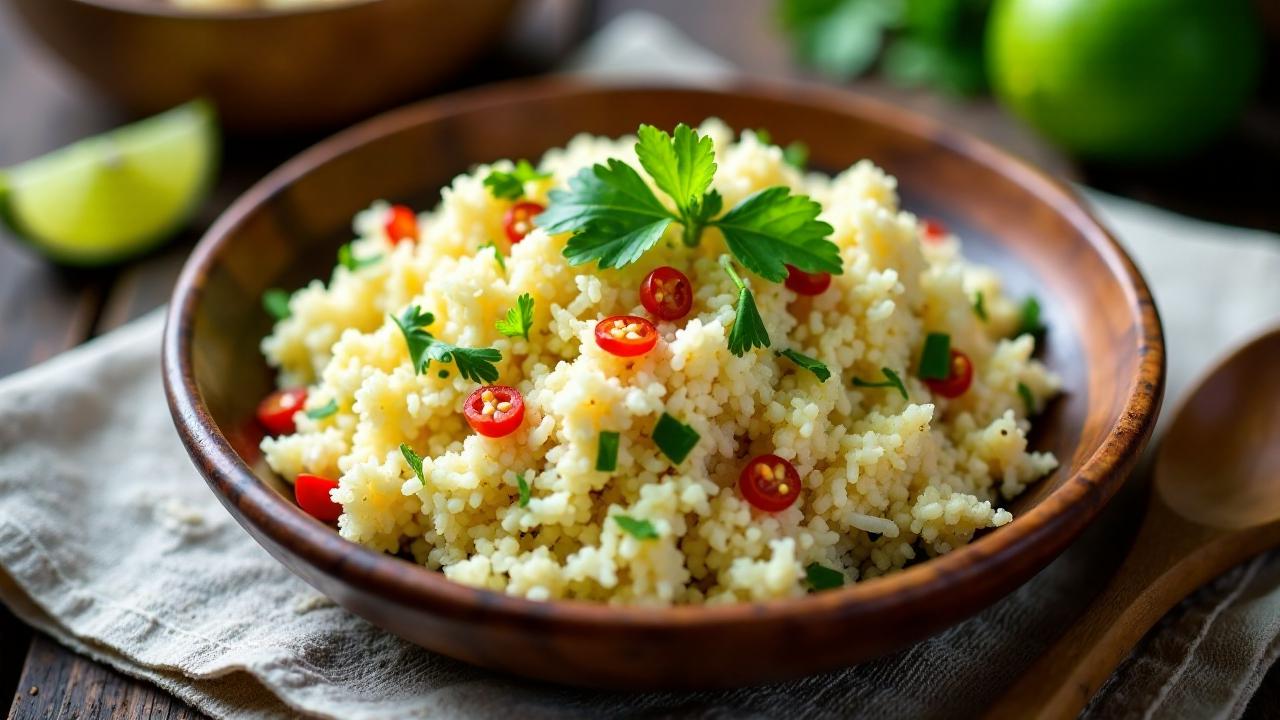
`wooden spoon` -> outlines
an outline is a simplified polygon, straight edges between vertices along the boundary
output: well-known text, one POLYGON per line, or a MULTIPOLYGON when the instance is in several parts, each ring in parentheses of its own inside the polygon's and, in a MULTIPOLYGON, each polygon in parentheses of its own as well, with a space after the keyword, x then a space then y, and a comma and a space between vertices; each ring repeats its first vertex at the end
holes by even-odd
POLYGON ((1150 627, 1180 600, 1227 569, 1264 550, 1280 544, 1280 328, 1275 328, 1238 349, 1209 373, 1179 407, 1157 453, 1153 489, 1144 521, 1128 554, 1111 581, 1082 616, 987 713, 988 718, 1075 718, 1150 627))

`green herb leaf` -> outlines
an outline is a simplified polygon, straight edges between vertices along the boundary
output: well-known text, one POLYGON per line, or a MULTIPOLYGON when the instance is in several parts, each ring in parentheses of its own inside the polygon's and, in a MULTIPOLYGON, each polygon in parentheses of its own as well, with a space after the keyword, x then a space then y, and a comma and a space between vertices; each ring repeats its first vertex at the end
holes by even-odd
POLYGON ((502 270, 505 272, 506 268, 504 255, 501 249, 492 240, 481 247, 482 250, 486 248, 492 248, 495 260, 502 270))
POLYGON ((341 246, 338 251, 338 261, 340 265, 353 272, 363 268, 376 264, 382 260, 382 255, 377 255, 366 258, 356 258, 354 254, 350 243, 341 246))
POLYGON ((597 458, 595 469, 601 472, 612 472, 616 470, 620 436, 618 432, 610 431, 600 431, 598 438, 597 458))
POLYGON ((806 567, 806 578, 809 584, 814 590, 821 591, 841 587, 845 581, 845 574, 815 562, 806 567))
POLYGON ((699 433, 691 427, 681 422, 664 411, 653 429, 652 437, 661 452, 671 460, 673 464, 678 465, 684 461, 700 439, 699 433))
POLYGON ((682 216, 688 216, 688 209, 694 202, 698 201, 709 188, 717 168, 713 142, 709 136, 700 136, 688 126, 682 123, 676 126, 673 136, 651 125, 641 125, 637 133, 638 141, 634 149, 642 166, 654 180, 657 186, 674 200, 682 216))
POLYGON ((840 80, 846 80, 861 74, 872 66, 881 48, 886 31, 899 23, 904 3, 879 0, 783 0, 778 7, 781 22, 794 36, 797 54, 807 63, 829 77, 840 80))
POLYGON ((950 335, 943 333, 928 333, 920 359, 917 375, 922 379, 944 380, 950 376, 951 372, 950 349, 950 335))
POLYGON ((527 340, 529 339, 529 334, 533 321, 533 313, 534 301, 530 294, 524 293, 517 298, 517 307, 509 309, 504 319, 498 320, 495 324, 496 329, 505 336, 510 337, 520 336, 527 340))
POLYGON ((786 163, 800 170, 805 170, 807 166, 809 157, 809 148, 804 142, 796 141, 787 145, 783 150, 783 158, 786 163))
POLYGON ((980 290, 976 292, 973 304, 973 312, 984 322, 989 321, 989 317, 985 307, 984 293, 980 290))
POLYGON ((329 417, 337 413, 339 408, 335 399, 330 399, 328 403, 318 408, 314 408, 306 411, 306 415, 313 420, 321 420, 329 417))
POLYGON ((281 321, 288 318, 291 314, 289 305, 290 297, 289 293, 281 289, 275 288, 271 288, 264 292, 262 299, 263 306, 267 313, 276 321, 281 321))
POLYGON ((651 540, 658 539, 659 535, 656 529, 650 521, 646 520, 639 520, 621 514, 612 516, 620 528, 638 540, 651 540))
POLYGON ((1041 320, 1041 307, 1037 298, 1033 295, 1026 298, 1021 306, 1019 314, 1019 323, 1016 335, 1030 334, 1037 337, 1046 329, 1041 320))
POLYGON ((432 360, 447 363, 452 362, 461 376, 474 382, 492 382, 500 376, 495 364, 503 358, 499 350, 491 348, 467 348, 440 341, 424 329, 435 321, 431 313, 422 312, 416 305, 408 307, 399 317, 391 316, 404 336, 411 360, 417 373, 425 372, 432 360))
POLYGON ((522 159, 515 163, 513 170, 509 172, 492 169, 483 182, 495 198, 515 200, 524 195, 524 187, 526 182, 550 178, 552 174, 537 171, 527 160, 522 159))
POLYGON ((438 371, 437 376, 441 379, 447 379, 451 373, 446 369, 442 369, 438 371))
POLYGON ((527 507, 531 498, 531 488, 525 478, 525 473, 521 473, 517 478, 518 496, 518 507, 522 508, 527 507))
POLYGON ((727 340, 729 350, 736 356, 741 357, 749 350, 755 347, 767 348, 772 343, 757 307, 752 293, 738 274, 726 256, 722 256, 721 265, 734 282, 739 291, 735 319, 727 340))
POLYGON ((423 469, 423 460, 407 443, 403 443, 399 446, 402 454, 407 463, 416 476, 421 482, 425 483, 425 479, 423 469))
POLYGON ((882 367, 881 371, 887 380, 873 382, 854 377, 852 383, 855 387, 878 388, 893 388, 897 390, 905 401, 909 399, 906 388, 900 376, 894 371, 887 367, 882 367))
POLYGON ((552 190, 548 209, 535 217, 535 223, 550 233, 574 232, 562 253, 572 266, 596 260, 600 268, 619 268, 633 262, 657 243, 671 222, 678 219, 666 209, 635 170, 625 163, 611 157, 606 164, 584 169, 569 180, 569 189, 552 190))
POLYGON ((1032 392, 1028 386, 1022 382, 1017 382, 1017 391, 1023 402, 1025 407, 1027 417, 1030 417, 1036 413, 1036 401, 1032 392))
POLYGON ((813 373, 820 381, 824 382, 831 377, 831 372, 825 364, 818 360, 803 354, 793 349, 787 349, 776 353, 780 356, 788 358, 797 365, 813 373))
POLYGON ((787 263, 807 272, 843 273, 838 246, 826 239, 834 229, 817 218, 823 208, 807 196, 790 195, 786 187, 774 187, 757 192, 741 201, 722 217, 708 223, 720 229, 731 252, 748 269, 773 282, 783 282, 787 276, 787 263))

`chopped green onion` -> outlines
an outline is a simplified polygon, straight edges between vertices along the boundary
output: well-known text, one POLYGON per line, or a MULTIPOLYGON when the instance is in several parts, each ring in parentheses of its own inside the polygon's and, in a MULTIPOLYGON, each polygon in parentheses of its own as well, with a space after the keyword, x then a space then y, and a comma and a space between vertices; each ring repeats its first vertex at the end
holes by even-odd
POLYGON ((611 431, 600 431, 598 438, 598 445, 595 470, 603 472, 612 472, 616 470, 620 437, 619 433, 611 431))
POLYGON ((904 400, 908 400, 909 398, 907 391, 903 382, 898 374, 888 367, 882 367, 881 372, 887 379, 883 381, 872 382, 853 377, 852 384, 857 387, 876 388, 894 388, 899 392, 904 400))
POLYGON ((423 464, 422 457, 417 454, 407 443, 401 443, 400 448, 401 452, 407 463, 419 480, 425 483, 425 479, 423 471, 423 464))
POLYGON ((531 498, 531 490, 529 485, 525 478, 525 473, 521 473, 517 478, 518 496, 518 507, 524 508, 528 505, 531 498))
POLYGON ((282 289, 276 288, 271 288, 264 292, 262 300, 263 307, 270 316, 277 321, 285 320, 291 315, 289 306, 290 294, 282 289))
POLYGON ((1019 314, 1019 323, 1016 335, 1030 334, 1034 336, 1040 335, 1045 329, 1041 319, 1041 307, 1037 298, 1033 295, 1026 298, 1021 306, 1019 314))
POLYGON ((626 532, 638 540, 650 540, 657 539, 659 535, 656 529, 650 521, 646 520, 639 520, 623 515, 612 515, 615 522, 626 532))
POLYGON ((918 376, 923 379, 943 380, 949 377, 951 373, 950 350, 950 335, 943 333, 929 333, 926 338, 919 363, 918 376))
POLYGON ((338 405, 335 399, 330 399, 328 403, 321 407, 311 409, 306 411, 306 415, 313 420, 321 420, 330 417, 338 412, 338 405))
POLYGON ((984 294, 981 290, 976 292, 975 299, 973 303, 973 311, 983 322, 987 322, 989 318, 985 305, 984 294))
POLYGON ((824 382, 831 377, 831 372, 825 364, 818 360, 803 354, 793 349, 787 349, 777 353, 778 355, 789 359, 801 368, 808 370, 814 374, 820 381, 824 382))
POLYGON ((815 562, 806 567, 806 578, 810 586, 815 590, 819 591, 837 588, 843 585, 845 580, 844 574, 815 562))
POLYGON ((1028 386, 1022 382, 1017 382, 1017 391, 1025 406, 1027 416, 1029 417, 1035 414, 1036 410, 1036 404, 1034 396, 1028 386))
POLYGON ((681 422, 664 411, 653 430, 652 436, 655 443, 658 447, 673 463, 677 465, 683 462, 700 439, 699 433, 691 427, 681 422))

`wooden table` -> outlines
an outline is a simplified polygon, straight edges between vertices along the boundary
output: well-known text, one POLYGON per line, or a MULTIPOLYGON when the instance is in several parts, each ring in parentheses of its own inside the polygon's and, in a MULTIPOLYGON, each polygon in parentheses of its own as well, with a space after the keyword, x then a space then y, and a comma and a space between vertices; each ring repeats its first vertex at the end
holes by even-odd
MULTIPOLYGON (((92 271, 67 271, 53 267, 0 232, 0 376, 20 370, 114 328, 165 302, 181 265, 202 228, 243 189, 282 160, 319 138, 300 137, 271 143, 233 138, 226 145, 225 169, 213 197, 191 229, 164 250, 122 267, 92 271)), ((1170 172, 1131 173, 1076 167, 1005 116, 989 99, 961 101, 895 88, 873 79, 855 82, 855 89, 946 118, 951 124, 983 136, 1066 177, 1227 222, 1280 230, 1280 205, 1274 201, 1276 168, 1280 166, 1280 124, 1274 111, 1254 110, 1242 129, 1216 151, 1170 172)), ((504 44, 506 49, 464 81, 471 82, 533 72, 558 60, 577 38, 637 5, 674 19, 687 34, 752 73, 777 79, 801 76, 770 20, 771 0, 720 0, 692 3, 682 0, 538 0, 504 44)), ((8 718, 198 718, 202 715, 165 692, 65 650, 0 608, 0 697, 14 697, 8 718)), ((0 4, 0 167, 28 159, 80 137, 117 125, 125 119, 69 76, 16 25, 7 6, 0 4)), ((1277 678, 1269 678, 1262 694, 1280 698, 1277 678)))

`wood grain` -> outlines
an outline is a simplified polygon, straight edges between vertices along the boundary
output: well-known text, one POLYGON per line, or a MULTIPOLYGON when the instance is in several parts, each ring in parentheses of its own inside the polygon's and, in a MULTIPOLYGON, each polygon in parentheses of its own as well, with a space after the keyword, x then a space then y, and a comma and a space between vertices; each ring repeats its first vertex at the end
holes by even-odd
POLYGON ((1163 387, 1163 343, 1153 303, 1141 278, 1111 237, 1062 185, 965 134, 868 99, 806 87, 736 86, 720 90, 598 86, 559 79, 498 86, 428 102, 370 121, 314 147, 256 185, 223 215, 193 254, 176 289, 164 351, 166 386, 184 444, 221 501, 254 537, 296 573, 352 611, 416 643, 475 664, 563 683, 630 689, 733 686, 791 677, 855 663, 900 648, 975 613, 1026 580, 1066 547, 1122 483, 1153 427, 1163 387), (869 157, 895 176, 908 206, 942 218, 982 259, 994 261, 1013 284, 1034 285, 1050 315, 1049 364, 1066 378, 1067 394, 1046 413, 1041 447, 1056 452, 1064 466, 1014 504, 1015 521, 951 553, 883 578, 793 600, 701 607, 639 608, 570 601, 540 603, 457 585, 422 567, 351 544, 295 507, 279 480, 233 449, 234 440, 271 384, 271 374, 255 348, 269 326, 258 300, 266 287, 295 287, 327 270, 338 244, 347 239, 350 215, 378 197, 429 205, 454 174, 494 157, 535 157, 581 131, 613 136, 633 131, 639 121, 668 126, 712 115, 736 127, 768 127, 777 141, 806 140, 816 168, 839 169, 869 157))

